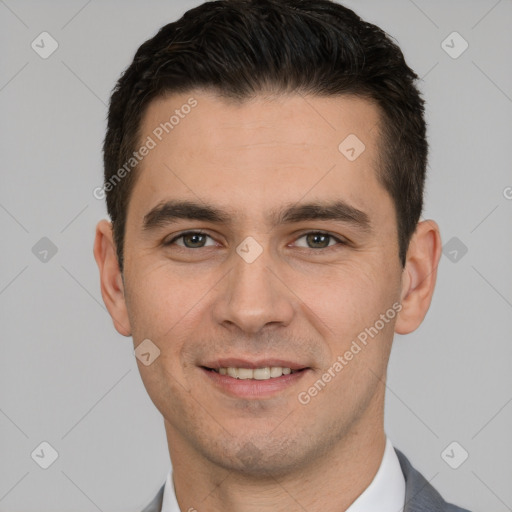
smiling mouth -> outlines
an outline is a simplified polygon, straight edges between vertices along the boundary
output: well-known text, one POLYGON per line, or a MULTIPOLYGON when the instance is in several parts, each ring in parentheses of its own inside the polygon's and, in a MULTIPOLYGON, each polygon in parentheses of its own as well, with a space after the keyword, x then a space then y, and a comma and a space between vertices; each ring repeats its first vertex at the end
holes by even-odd
POLYGON ((267 380, 281 377, 283 376, 301 372, 307 368, 293 370, 290 368, 273 366, 271 367, 252 368, 232 367, 211 368, 203 367, 207 370, 229 377, 242 380, 267 380))

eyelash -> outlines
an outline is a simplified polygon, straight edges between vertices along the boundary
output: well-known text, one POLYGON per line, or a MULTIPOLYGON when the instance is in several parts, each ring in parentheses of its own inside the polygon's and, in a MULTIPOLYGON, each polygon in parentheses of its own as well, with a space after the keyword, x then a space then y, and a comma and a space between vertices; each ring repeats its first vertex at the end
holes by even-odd
MULTIPOLYGON (((296 241, 306 236, 311 234, 328 236, 329 237, 337 242, 337 245, 329 246, 322 248, 316 248, 300 247, 300 249, 312 251, 314 252, 325 251, 329 249, 334 249, 341 245, 341 246, 345 246, 349 244, 349 242, 338 237, 328 232, 322 231, 309 231, 301 234, 295 241, 296 241)), ((180 234, 168 241, 163 243, 164 246, 168 246, 175 245, 176 241, 188 235, 203 235, 213 239, 208 233, 198 230, 200 231, 187 231, 180 234)), ((204 249, 208 247, 189 248, 184 246, 177 246, 181 248, 179 249, 190 250, 204 249)))

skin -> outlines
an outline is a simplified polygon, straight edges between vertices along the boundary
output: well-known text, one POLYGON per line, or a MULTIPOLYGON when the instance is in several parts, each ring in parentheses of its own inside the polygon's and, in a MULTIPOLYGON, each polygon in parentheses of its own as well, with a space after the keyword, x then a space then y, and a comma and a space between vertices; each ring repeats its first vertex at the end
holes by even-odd
POLYGON ((381 462, 385 446, 384 405, 386 371, 394 333, 406 334, 419 327, 431 302, 441 250, 440 233, 435 221, 420 221, 409 247, 405 267, 400 266, 394 204, 376 176, 379 135, 379 111, 375 105, 359 97, 261 96, 238 105, 209 93, 197 90, 152 101, 142 122, 141 142, 192 96, 199 104, 142 160, 128 207, 123 276, 119 271, 110 223, 103 219, 97 226, 94 253, 100 271, 102 296, 119 333, 133 338, 135 348, 147 337, 160 349, 160 355, 149 367, 138 362, 144 385, 164 419, 177 497, 181 510, 252 512, 300 510, 327 512, 345 510, 371 482, 381 462), (213 385, 200 366, 211 359, 236 356, 251 359, 270 357, 295 361, 309 368, 298 381, 270 397, 242 398, 229 395, 213 385), (267 213, 288 204, 323 201, 341 199, 368 215, 370 230, 335 220, 313 220, 277 225, 268 222, 267 213), (231 224, 184 219, 144 232, 142 219, 156 204, 171 199, 202 201, 231 211, 231 224), (363 331, 396 303, 401 303, 401 311, 305 406, 298 401, 298 394, 310 388, 363 331), (367 148, 355 161, 349 161, 337 148, 349 134, 356 134, 367 148), (240 257, 235 248, 249 235, 259 243, 264 252, 250 264, 240 257), (204 247, 186 246, 183 238, 168 247, 163 244, 186 230, 205 231, 204 247), (348 243, 342 244, 329 237, 323 246, 304 235, 322 230, 348 243))

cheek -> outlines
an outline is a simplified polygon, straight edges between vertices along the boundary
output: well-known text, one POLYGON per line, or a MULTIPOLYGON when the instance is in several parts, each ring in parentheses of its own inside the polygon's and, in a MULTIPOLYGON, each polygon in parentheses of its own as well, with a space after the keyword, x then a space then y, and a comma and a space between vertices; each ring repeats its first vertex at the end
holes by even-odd
POLYGON ((346 410, 363 411, 378 389, 382 393, 381 382, 384 378, 391 348, 397 312, 399 293, 399 287, 394 285, 397 275, 384 274, 378 279, 375 273, 368 268, 355 267, 331 274, 330 280, 310 282, 309 286, 304 286, 305 301, 322 321, 317 323, 317 329, 324 329, 321 333, 329 355, 317 376, 320 380, 327 379, 326 393, 317 393, 323 397, 318 402, 318 407, 328 401, 332 407, 346 410))
POLYGON ((356 397, 367 394, 372 395, 371 389, 380 381, 375 375, 384 378, 394 333, 394 324, 396 320, 399 295, 399 281, 397 271, 360 263, 330 271, 329 278, 305 279, 299 294, 309 308, 304 307, 304 315, 309 314, 310 321, 323 338, 327 357, 323 362, 323 371, 336 375, 331 389, 336 396, 333 400, 347 401, 347 396, 356 397), (308 313, 310 308, 315 314, 308 313))
POLYGON ((350 336, 356 336, 359 331, 372 324, 391 307, 400 295, 399 279, 394 271, 379 269, 372 266, 371 265, 349 265, 336 269, 330 268, 328 274, 313 276, 309 275, 301 278, 300 291, 298 287, 298 279, 294 285, 297 294, 312 311, 335 333, 344 333, 350 336))
POLYGON ((134 349, 144 340, 149 339, 157 349, 157 357, 147 366, 137 359, 137 363, 144 386, 155 405, 162 414, 167 415, 169 407, 178 412, 182 406, 180 399, 184 391, 190 391, 190 385, 186 377, 186 366, 182 358, 183 349, 187 347, 191 337, 189 326, 194 317, 195 306, 203 294, 184 280, 173 274, 160 264, 151 268, 143 265, 131 272, 126 284, 128 309, 133 333, 134 349), (130 287, 130 282, 137 285, 130 287))
MULTIPOLYGON (((147 266, 142 259, 141 264, 130 273, 127 282, 127 305, 131 323, 135 348, 142 340, 149 339, 160 349, 159 361, 163 372, 170 372, 182 387, 188 388, 184 374, 192 363, 190 348, 196 346, 193 342, 201 325, 206 323, 205 311, 211 299, 209 295, 216 281, 215 276, 208 279, 209 274, 172 269, 166 262, 147 266), (129 286, 133 282, 135 286, 129 286)), ((141 366, 141 373, 145 371, 145 367, 141 366)), ((160 376, 166 379, 165 373, 160 376)))
POLYGON ((163 339, 183 320, 187 313, 193 306, 194 298, 196 303, 200 295, 195 284, 180 278, 178 271, 171 272, 168 264, 164 263, 151 264, 147 265, 143 258, 138 266, 132 267, 131 272, 127 273, 126 287, 127 293, 127 304, 134 333, 140 336, 158 339, 163 339))

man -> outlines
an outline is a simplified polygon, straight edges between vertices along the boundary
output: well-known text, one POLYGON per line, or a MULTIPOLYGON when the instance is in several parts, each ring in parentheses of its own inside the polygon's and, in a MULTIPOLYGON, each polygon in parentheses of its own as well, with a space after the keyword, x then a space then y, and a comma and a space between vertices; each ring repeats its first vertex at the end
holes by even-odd
POLYGON ((97 227, 94 253, 100 270, 102 295, 118 332, 133 339, 142 379, 154 404, 163 415, 172 467, 165 485, 145 511, 251 512, 274 511, 462 511, 446 502, 387 439, 383 426, 386 371, 394 333, 406 334, 419 327, 431 303, 441 249, 439 230, 434 221, 420 221, 427 154, 423 101, 414 83, 417 76, 406 64, 399 48, 377 27, 361 20, 351 11, 329 0, 227 0, 204 3, 165 27, 141 46, 113 92, 104 147, 106 200, 112 223, 101 221, 97 227))

